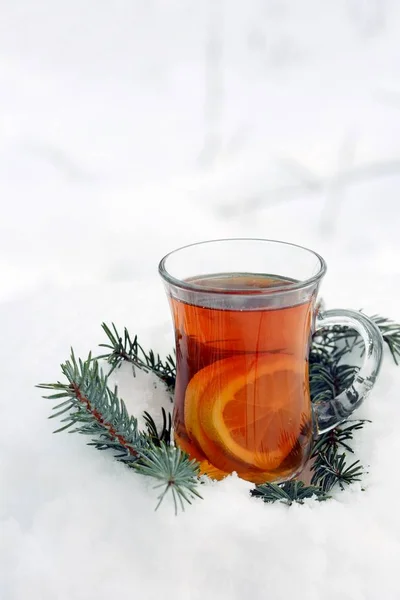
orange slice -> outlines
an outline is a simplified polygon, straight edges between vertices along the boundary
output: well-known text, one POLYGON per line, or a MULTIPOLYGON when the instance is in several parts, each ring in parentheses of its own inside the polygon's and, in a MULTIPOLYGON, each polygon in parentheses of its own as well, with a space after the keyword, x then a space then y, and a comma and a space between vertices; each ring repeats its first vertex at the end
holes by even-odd
MULTIPOLYGON (((235 360, 231 365, 229 358, 224 360, 217 361, 199 371, 191 380, 186 390, 184 412, 185 428, 189 437, 215 466, 226 475, 234 470, 238 471, 250 467, 239 459, 237 460, 226 455, 219 445, 214 443, 213 439, 206 435, 200 417, 200 404, 208 397, 213 397, 219 393, 220 389, 220 380, 221 364, 223 364, 225 377, 232 377, 237 367, 235 360)), ((213 475, 207 471, 211 478, 213 475)))
POLYGON ((240 476, 240 471, 252 470, 269 472, 278 468, 293 448, 299 435, 302 410, 304 402, 304 364, 291 355, 271 354, 247 354, 217 361, 198 372, 190 381, 186 391, 185 402, 185 425, 189 435, 193 437, 212 464, 227 471, 237 470, 240 476))

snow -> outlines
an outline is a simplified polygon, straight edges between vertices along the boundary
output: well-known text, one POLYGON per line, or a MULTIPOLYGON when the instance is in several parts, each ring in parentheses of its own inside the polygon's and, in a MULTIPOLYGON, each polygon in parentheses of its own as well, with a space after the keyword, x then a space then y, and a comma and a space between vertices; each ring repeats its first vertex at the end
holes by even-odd
MULTIPOLYGON (((335 2, 279 0, 135 1, 3 0, 0 5, 0 263, 2 275, 0 302, 2 386, 0 452, 0 600, 98 600, 130 594, 149 600, 162 597, 231 600, 298 597, 310 600, 399 599, 400 518, 396 506, 400 485, 397 474, 400 451, 398 390, 400 374, 387 355, 379 382, 359 413, 373 421, 357 438, 357 455, 370 471, 363 481, 325 503, 308 502, 303 506, 266 505, 249 497, 249 484, 234 477, 202 488, 203 498, 177 518, 167 500, 155 514, 156 493, 149 482, 87 446, 82 436, 62 434, 53 437, 54 422, 47 420, 51 405, 33 385, 60 378, 59 364, 68 357, 70 345, 83 357, 105 339, 99 325, 104 320, 138 333, 144 346, 169 354, 173 339, 169 310, 157 272, 158 259, 172 248, 201 239, 243 236, 275 238, 302 244, 321 252, 329 266, 321 291, 328 307, 361 308, 399 320, 400 130, 399 46, 400 6, 393 0, 342 0, 335 2)), ((116 376, 131 409, 154 408, 168 399, 152 378, 139 377, 130 384, 126 370, 116 376)))

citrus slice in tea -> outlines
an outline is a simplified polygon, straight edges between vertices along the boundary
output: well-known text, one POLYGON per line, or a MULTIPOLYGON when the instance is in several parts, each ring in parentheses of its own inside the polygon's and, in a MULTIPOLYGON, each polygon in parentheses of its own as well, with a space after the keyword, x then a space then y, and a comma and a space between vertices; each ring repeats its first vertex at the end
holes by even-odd
MULTIPOLYGON (((235 361, 231 359, 226 359, 218 361, 204 368, 195 375, 191 380, 186 390, 185 399, 185 426, 187 433, 194 444, 223 474, 215 478, 213 473, 209 470, 206 470, 207 474, 213 478, 220 479, 234 470, 238 470, 248 469, 249 465, 240 460, 226 455, 218 443, 206 434, 200 415, 200 407, 205 398, 213 398, 220 393, 220 377, 221 365, 224 370, 225 377, 229 378, 234 375, 237 366, 235 361)), ((192 457, 198 460, 196 449, 193 453, 193 445, 190 453, 192 457)), ((181 438, 179 438, 179 444, 183 447, 181 443, 181 438)))
POLYGON ((306 402, 304 386, 304 363, 297 358, 281 353, 245 354, 217 361, 198 372, 190 381, 185 394, 185 424, 188 432, 195 440, 212 464, 227 471, 237 470, 239 474, 249 469, 259 473, 264 471, 267 479, 270 471, 276 470, 293 449, 300 434, 301 422, 306 402))

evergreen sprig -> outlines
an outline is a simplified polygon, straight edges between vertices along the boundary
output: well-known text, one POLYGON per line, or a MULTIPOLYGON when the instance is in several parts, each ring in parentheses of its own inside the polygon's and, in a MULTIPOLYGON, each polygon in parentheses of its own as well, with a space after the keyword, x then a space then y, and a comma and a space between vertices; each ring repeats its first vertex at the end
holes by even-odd
POLYGON ((194 496, 201 497, 195 488, 198 476, 198 467, 196 462, 191 459, 177 447, 169 445, 171 426, 170 418, 163 410, 163 427, 159 433, 155 423, 149 413, 145 419, 147 432, 139 431, 137 419, 128 413, 124 402, 118 396, 118 391, 116 387, 112 391, 108 386, 108 380, 100 368, 97 360, 93 360, 90 353, 87 360, 76 359, 72 350, 70 359, 60 366, 68 383, 38 384, 39 388, 56 392, 44 397, 53 400, 64 399, 54 407, 55 412, 49 418, 64 416, 61 420, 63 424, 56 432, 67 430, 92 436, 90 444, 101 450, 111 449, 116 459, 135 469, 142 474, 150 476, 158 480, 157 487, 164 487, 160 500, 164 498, 167 492, 171 492, 176 510, 178 499, 183 509, 185 500, 189 504, 194 496))
POLYGON ((94 443, 98 449, 111 448, 118 452, 117 457, 126 460, 135 460, 138 452, 146 443, 146 438, 139 432, 137 419, 128 413, 124 402, 119 399, 116 386, 112 391, 108 386, 107 378, 103 374, 97 361, 92 359, 90 353, 86 361, 76 360, 73 350, 71 350, 71 358, 61 365, 62 372, 68 383, 40 384, 38 388, 53 390, 57 393, 44 397, 53 400, 66 398, 52 410, 57 411, 49 417, 54 418, 66 414, 60 421, 65 424, 54 432, 59 432, 75 426, 72 432, 76 432, 96 436, 94 443))
POLYGON ((344 424, 322 434, 317 438, 313 446, 313 449, 311 457, 316 458, 319 454, 323 454, 330 448, 337 450, 341 448, 351 453, 354 452, 348 442, 353 439, 354 432, 362 429, 367 420, 352 420, 348 419, 344 424))
POLYGON ((381 332, 383 339, 386 343, 391 353, 393 359, 396 365, 399 365, 400 357, 400 324, 398 324, 389 319, 382 317, 378 315, 374 315, 372 318, 377 326, 378 326, 381 332))
MULTIPOLYGON (((362 339, 356 331, 346 326, 337 325, 323 330, 318 333, 314 341, 317 346, 321 346, 330 347, 336 353, 344 355, 352 352, 357 348, 363 355, 364 347, 362 339)), ((396 365, 399 365, 400 357, 400 324, 379 315, 374 315, 370 317, 378 327, 396 365)))
POLYGON ((158 446, 149 447, 146 452, 141 452, 141 458, 136 467, 138 472, 160 481, 154 488, 164 488, 158 498, 157 509, 169 490, 172 494, 176 514, 178 510, 178 500, 182 509, 184 510, 184 501, 191 503, 191 498, 195 497, 202 498, 196 489, 198 482, 199 471, 194 461, 190 460, 187 454, 176 447, 167 445, 163 442, 158 446))
POLYGON ((294 480, 279 484, 267 483, 258 485, 250 492, 251 496, 262 499, 265 502, 270 503, 279 502, 284 503, 290 506, 295 502, 300 504, 304 504, 304 500, 313 497, 320 502, 329 499, 330 497, 320 486, 306 485, 301 481, 294 480))
POLYGON ((152 372, 162 380, 171 391, 174 388, 176 375, 176 365, 173 356, 169 354, 163 362, 159 354, 155 354, 152 350, 146 352, 138 341, 137 335, 132 339, 126 327, 122 336, 118 331, 113 322, 110 328, 106 323, 102 323, 102 327, 108 339, 108 343, 99 344, 100 346, 111 351, 96 357, 98 360, 102 359, 106 359, 111 366, 110 372, 119 367, 122 362, 130 362, 135 367, 146 372, 152 372))
POLYGON ((317 459, 312 468, 314 472, 311 480, 311 484, 317 486, 325 492, 329 492, 332 488, 338 484, 343 491, 345 486, 360 480, 364 472, 364 469, 359 460, 354 461, 351 465, 347 466, 345 452, 339 453, 333 444, 326 448, 325 452, 319 452, 317 459))
POLYGON ((170 446, 172 439, 171 433, 172 429, 172 420, 170 412, 166 413, 164 407, 161 408, 163 421, 160 432, 152 416, 146 411, 144 411, 143 416, 146 426, 148 434, 154 445, 159 446, 163 443, 170 446))
MULTIPOLYGON (((117 387, 111 390, 108 385, 108 375, 126 361, 142 371, 154 373, 164 384, 171 393, 175 387, 176 367, 172 354, 163 360, 151 350, 147 353, 140 344, 136 336, 132 338, 126 328, 121 336, 114 324, 110 327, 103 322, 102 326, 108 342, 100 345, 109 351, 93 359, 90 354, 86 361, 76 360, 72 350, 70 360, 60 366, 68 383, 40 384, 38 387, 56 392, 45 398, 60 400, 50 418, 63 417, 57 432, 65 430, 87 434, 92 437, 90 444, 101 450, 109 449, 114 452, 115 458, 140 473, 157 480, 156 488, 161 488, 157 508, 167 493, 171 493, 176 511, 196 497, 201 497, 197 490, 200 466, 184 452, 173 445, 171 437, 171 415, 162 408, 162 424, 160 430, 149 412, 143 413, 146 431, 139 430, 137 419, 128 413, 124 402, 119 398, 117 387), (106 377, 99 366, 98 359, 105 359, 112 368, 106 377)), ((311 486, 295 480, 279 484, 266 483, 256 486, 250 494, 266 502, 303 503, 305 499, 313 497, 320 501, 328 499, 330 491, 337 485, 340 489, 361 479, 364 470, 358 459, 347 465, 346 453, 353 453, 351 442, 355 433, 365 425, 365 420, 348 420, 336 428, 319 436, 315 441, 312 451, 312 473, 311 486)), ((358 370, 352 363, 355 354, 364 352, 362 342, 357 333, 347 327, 335 326, 321 331, 315 336, 309 357, 309 369, 311 400, 315 403, 331 399, 349 386, 358 370)), ((400 324, 375 314, 372 318, 378 326, 396 364, 400 363, 400 324)))

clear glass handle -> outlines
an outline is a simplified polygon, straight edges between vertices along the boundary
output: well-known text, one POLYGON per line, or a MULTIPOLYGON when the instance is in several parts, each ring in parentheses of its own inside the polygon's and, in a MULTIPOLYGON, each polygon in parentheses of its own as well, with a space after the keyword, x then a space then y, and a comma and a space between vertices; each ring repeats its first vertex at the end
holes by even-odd
POLYGON ((330 401, 324 401, 313 406, 318 432, 320 434, 331 429, 350 416, 353 411, 361 404, 375 383, 381 365, 383 350, 383 339, 378 327, 367 317, 362 313, 350 310, 337 309, 323 312, 317 316, 316 331, 326 327, 336 325, 347 326, 355 330, 361 337, 365 345, 364 361, 351 386, 330 401))

